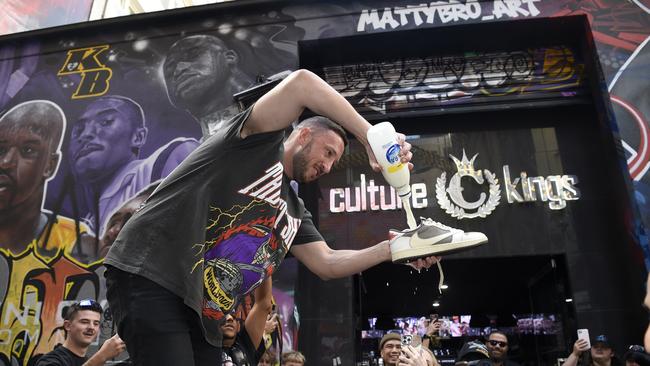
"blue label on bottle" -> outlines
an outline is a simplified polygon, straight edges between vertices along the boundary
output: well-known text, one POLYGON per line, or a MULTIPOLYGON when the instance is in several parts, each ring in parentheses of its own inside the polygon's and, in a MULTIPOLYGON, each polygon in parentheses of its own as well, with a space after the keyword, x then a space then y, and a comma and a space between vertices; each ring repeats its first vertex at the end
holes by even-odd
POLYGON ((399 161, 399 156, 400 146, 397 144, 393 144, 395 145, 390 146, 387 151, 386 154, 386 158, 389 163, 393 164, 399 161))

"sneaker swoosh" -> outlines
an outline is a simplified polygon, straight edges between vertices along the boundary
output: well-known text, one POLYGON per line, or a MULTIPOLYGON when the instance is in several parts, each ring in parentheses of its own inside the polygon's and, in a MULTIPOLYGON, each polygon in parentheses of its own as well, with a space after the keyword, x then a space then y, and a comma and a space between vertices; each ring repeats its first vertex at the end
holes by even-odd
POLYGON ((434 245, 443 240, 449 237, 453 236, 453 232, 448 232, 435 236, 424 239, 420 238, 417 232, 412 236, 410 241, 413 247, 420 247, 425 246, 434 245))

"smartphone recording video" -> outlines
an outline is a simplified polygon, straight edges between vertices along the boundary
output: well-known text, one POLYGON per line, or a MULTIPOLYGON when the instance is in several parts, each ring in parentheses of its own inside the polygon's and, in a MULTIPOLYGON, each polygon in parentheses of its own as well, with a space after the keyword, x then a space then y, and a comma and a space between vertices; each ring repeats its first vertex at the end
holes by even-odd
POLYGON ((401 337, 401 342, 403 347, 406 346, 411 345, 413 337, 412 335, 408 334, 403 334, 401 337))

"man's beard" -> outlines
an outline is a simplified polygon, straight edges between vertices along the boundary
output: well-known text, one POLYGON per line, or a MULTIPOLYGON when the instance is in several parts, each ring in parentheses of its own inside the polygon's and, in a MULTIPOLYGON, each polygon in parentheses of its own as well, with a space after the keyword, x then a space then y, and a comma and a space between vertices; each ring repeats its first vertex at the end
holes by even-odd
POLYGON ((301 183, 305 183, 308 182, 306 175, 308 169, 307 165, 308 163, 306 157, 307 154, 310 153, 312 146, 311 140, 305 147, 294 155, 292 163, 293 167, 293 179, 301 183))
POLYGON ((499 356, 495 355, 494 353, 490 353, 490 357, 492 361, 496 362, 500 362, 504 361, 506 357, 506 353, 503 353, 499 356))

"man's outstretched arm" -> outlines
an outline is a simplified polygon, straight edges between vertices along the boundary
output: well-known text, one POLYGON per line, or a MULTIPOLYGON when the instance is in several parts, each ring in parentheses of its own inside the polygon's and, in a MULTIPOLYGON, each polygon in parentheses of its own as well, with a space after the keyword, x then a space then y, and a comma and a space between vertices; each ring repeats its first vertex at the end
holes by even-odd
POLYGON ((294 72, 257 101, 242 131, 242 137, 258 133, 280 130, 287 128, 300 117, 306 107, 315 113, 328 118, 339 124, 363 143, 366 144, 366 132, 371 125, 352 107, 348 101, 322 79, 308 70, 299 70, 294 72))
MULTIPOLYGON (((314 273, 324 280, 346 277, 363 271, 382 262, 391 261, 391 253, 388 241, 383 241, 371 247, 360 250, 333 250, 323 241, 319 241, 305 244, 292 246, 290 250, 295 257, 314 273)), ((412 266, 416 268, 427 268, 434 264, 438 260, 434 257, 429 257, 412 262, 412 266)))

